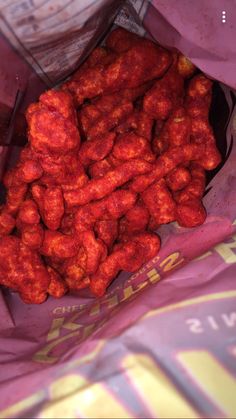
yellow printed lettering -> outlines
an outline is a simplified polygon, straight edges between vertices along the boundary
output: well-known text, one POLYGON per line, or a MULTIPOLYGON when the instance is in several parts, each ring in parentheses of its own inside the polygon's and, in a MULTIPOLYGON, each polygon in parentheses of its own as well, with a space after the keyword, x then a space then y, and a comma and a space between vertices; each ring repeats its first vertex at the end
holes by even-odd
POLYGON ((157 263, 159 261, 160 257, 161 256, 157 256, 152 259, 152 263, 157 263))
POLYGON ((83 376, 75 374, 71 374, 57 380, 51 384, 50 389, 51 402, 48 403, 42 410, 39 417, 42 418, 54 418, 61 417, 65 418, 86 417, 110 418, 111 416, 115 418, 132 418, 129 411, 119 402, 113 394, 100 383, 89 383, 83 376))
POLYGON ((79 336, 81 332, 80 331, 77 331, 70 333, 50 343, 43 348, 38 351, 33 357, 33 361, 44 363, 53 363, 57 361, 58 361, 59 357, 51 356, 50 357, 50 352, 56 347, 67 340, 73 337, 78 336, 79 336))
POLYGON ((193 351, 186 351, 180 352, 177 356, 177 358, 184 367, 190 376, 203 391, 212 401, 217 406, 229 417, 235 417, 236 409, 236 400, 235 396, 236 392, 236 381, 233 375, 222 366, 213 355, 206 351, 202 350, 197 350, 193 351))
POLYGON ((95 324, 91 324, 87 326, 83 329, 83 339, 87 338, 92 332, 95 328, 96 325, 95 324))
POLYGON ((54 314, 61 314, 68 313, 84 309, 86 305, 84 304, 80 304, 82 305, 67 306, 61 307, 63 306, 56 307, 53 311, 54 314))
POLYGON ((147 273, 147 275, 149 279, 149 281, 153 284, 159 281, 161 278, 159 274, 155 268, 153 269, 147 273))
POLYGON ((97 304, 93 305, 89 313, 89 316, 95 316, 99 314, 100 312, 100 303, 95 303, 97 304))
POLYGON ((118 303, 118 299, 117 295, 112 295, 114 296, 105 299, 102 303, 105 305, 107 305, 108 308, 111 308, 117 305, 118 303))
POLYGON ((116 294, 109 297, 108 297, 101 301, 101 303, 97 303, 93 306, 92 307, 89 313, 90 316, 95 316, 99 314, 103 305, 108 307, 107 308, 109 309, 117 305, 118 305, 119 301, 118 302, 118 297, 116 294))
POLYGON ((52 324, 47 336, 47 341, 49 341, 55 339, 59 336, 60 332, 60 330, 63 324, 65 319, 64 317, 60 317, 60 318, 53 319, 52 324))
POLYGON ((151 357, 141 354, 131 355, 126 356, 122 364, 132 384, 139 394, 142 399, 144 404, 146 404, 151 414, 146 417, 171 418, 197 418, 199 417, 197 413, 175 386, 161 368, 155 363, 151 357))
POLYGON ((47 336, 47 341, 50 341, 59 337, 62 330, 62 329, 71 330, 73 331, 78 329, 81 328, 81 325, 76 323, 73 323, 73 320, 77 319, 79 317, 78 312, 77 314, 73 316, 70 320, 65 322, 65 317, 62 317, 53 319, 51 327, 49 332, 47 336))
POLYGON ((54 314, 62 314, 62 307, 56 307, 53 311, 54 314))
POLYGON ((71 307, 69 306, 64 306, 66 307, 62 307, 62 311, 63 315, 65 313, 70 313, 71 311, 71 307))
POLYGON ((129 281, 136 279, 139 275, 139 271, 137 272, 131 276, 129 280, 126 282, 131 282, 129 281))
POLYGON ((218 254, 222 257, 225 262, 225 263, 229 264, 236 263, 236 252, 233 252, 232 249, 236 249, 236 235, 233 235, 232 238, 233 241, 229 243, 221 243, 215 246, 214 248, 218 254))
POLYGON ((184 262, 184 259, 182 258, 179 259, 180 253, 178 252, 174 252, 174 253, 170 255, 166 258, 160 263, 160 266, 163 270, 163 272, 167 272, 173 269, 177 266, 184 262))
POLYGON ((136 289, 134 289, 132 285, 131 285, 127 287, 123 290, 124 294, 124 296, 121 300, 121 302, 128 299, 132 296, 137 293, 142 289, 146 287, 148 285, 148 281, 147 280, 143 282, 139 284, 138 284, 136 289))

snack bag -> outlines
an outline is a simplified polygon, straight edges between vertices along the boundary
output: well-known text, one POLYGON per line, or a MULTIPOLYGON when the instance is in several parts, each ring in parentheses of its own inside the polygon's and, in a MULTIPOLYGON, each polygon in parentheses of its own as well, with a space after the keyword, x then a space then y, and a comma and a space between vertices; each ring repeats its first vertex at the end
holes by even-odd
MULTIPOLYGON (((77 105, 80 131, 89 140, 82 143, 79 153, 81 163, 92 179, 88 181, 82 169, 79 178, 68 181, 64 172, 60 172, 67 212, 62 231, 58 232, 63 214, 59 187, 46 189, 36 182, 19 213, 16 228, 28 246, 18 248, 19 238, 15 236, 1 236, 1 266, 14 266, 17 254, 21 261, 20 269, 30 277, 33 271, 41 288, 31 292, 30 285, 17 289, 16 283, 8 284, 6 267, 5 284, 20 294, 4 288, 1 297, 1 417, 233 417, 236 411, 235 398, 235 362, 236 350, 234 334, 236 321, 234 273, 235 255, 235 148, 232 140, 235 135, 234 52, 231 48, 233 12, 225 1, 213 6, 204 3, 137 1, 128 2, 102 1, 61 5, 58 1, 41 3, 36 1, 5 2, 2 8, 1 44, 4 52, 15 64, 18 73, 2 62, 3 72, 7 77, 1 86, 2 120, 1 172, 16 166, 16 174, 3 182, 16 190, 13 198, 6 197, 12 219, 25 192, 18 181, 19 177, 27 183, 38 181, 43 166, 46 187, 53 177, 51 161, 47 162, 48 148, 65 156, 65 165, 73 166, 73 156, 78 141, 69 91, 77 105), (173 128, 176 121, 202 117, 209 109, 209 96, 204 94, 202 103, 194 94, 205 79, 198 73, 185 83, 187 93, 183 99, 189 115, 185 115, 173 92, 170 97, 172 76, 161 74, 168 60, 168 52, 163 52, 162 66, 158 68, 147 61, 141 63, 132 74, 116 78, 101 66, 102 83, 98 84, 92 60, 99 60, 106 44, 112 50, 113 58, 101 56, 112 66, 130 43, 143 54, 153 49, 153 58, 156 50, 150 38, 175 54, 175 47, 210 78, 214 80, 210 113, 210 121, 221 157, 221 164, 208 127, 204 125, 210 148, 199 138, 198 123, 192 126, 196 147, 181 142, 187 135, 177 135, 173 128), (68 281, 62 283, 54 273, 59 270, 58 257, 74 257, 75 243, 68 242, 74 208, 77 204, 76 228, 84 249, 88 246, 86 271, 89 275, 90 288, 97 298, 80 285, 75 287, 73 273, 77 262, 62 264, 68 281), (43 244, 43 254, 50 262, 48 273, 51 282, 45 285, 45 274, 35 253, 39 236, 37 205, 47 229, 43 244), (44 109, 43 123, 57 111, 57 123, 50 132, 51 142, 36 138, 33 122, 44 109), (150 115, 160 121, 171 115, 173 103, 179 111, 166 125, 156 129, 155 145, 150 150, 150 115), (126 215, 120 224, 119 239, 123 247, 118 244, 107 257, 101 244, 104 239, 109 250, 113 247, 115 218, 123 217, 124 207, 126 215), (223 30, 229 41, 224 51, 221 36, 214 15, 221 13, 221 4, 228 21, 223 30), (161 162, 176 162, 176 156, 185 154, 189 157, 165 172, 154 165, 153 149, 161 162), (26 114, 32 149, 26 148, 18 155, 25 140, 26 123, 23 115, 30 102, 37 101, 41 92, 55 86, 40 97, 40 102, 29 107, 26 114), (202 197, 205 186, 202 167, 208 171, 202 208, 195 196, 189 205, 189 196, 200 187, 202 197), (52 136, 65 123, 67 127, 65 141, 52 136), (152 232, 157 224, 161 242, 151 233, 144 233, 148 221, 152 232), (126 88, 123 101, 116 96, 117 83, 126 88), (162 193, 168 203, 168 212, 157 205, 162 193), (96 241, 86 228, 92 225, 101 241, 96 241), (66 245, 53 246, 64 234, 67 239, 66 245), (177 205, 178 218, 172 218, 171 205, 177 205), (112 220, 98 218, 101 212, 113 216, 112 220), (193 23, 202 15, 203 5, 206 12, 196 28, 193 23), (149 117, 144 117, 140 110, 140 96, 145 110, 149 117), (156 72, 152 77, 163 77, 150 85, 151 71, 156 72), (79 194, 70 186, 79 181, 79 194), (107 261, 112 259, 113 274, 105 275, 112 263, 107 261), (135 83, 139 76, 144 83, 140 88, 135 83), (130 231, 136 234, 133 243, 128 237, 130 231), (230 60, 226 71, 222 56, 230 60), (142 194, 134 209, 134 196, 142 194), (35 151, 42 158, 36 161, 32 156, 35 151), (96 87, 102 96, 94 100, 96 87), (133 35, 121 29, 113 31, 118 26, 128 29, 133 35), (79 69, 72 78, 68 78, 81 63, 79 69), (189 190, 190 177, 196 183, 189 190), (109 108, 109 118, 101 113, 109 108), (138 159, 141 149, 142 163, 129 157, 138 159), (90 72, 92 85, 86 85, 90 72), (84 98, 92 100, 81 107, 84 98), (148 210, 153 217, 145 221, 148 210), (106 289, 121 268, 121 273, 106 289), (215 30, 207 30, 210 21, 215 30), (137 108, 132 109, 131 95, 137 108), (107 173, 105 164, 113 165, 107 173), (109 230, 103 228, 109 220, 109 230), (71 292, 63 296, 68 286, 71 292), (139 151, 134 147, 139 140, 139 151)), ((186 70, 186 58, 177 58, 176 65, 182 75, 186 70)), ((9 218, 0 228, 15 227, 9 218)), ((136 51, 130 62, 135 66, 136 51)))

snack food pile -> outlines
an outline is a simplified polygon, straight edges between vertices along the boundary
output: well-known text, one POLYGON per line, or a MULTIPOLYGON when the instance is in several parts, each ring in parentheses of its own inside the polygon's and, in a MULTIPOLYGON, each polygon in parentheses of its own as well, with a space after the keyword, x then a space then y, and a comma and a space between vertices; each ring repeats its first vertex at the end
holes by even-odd
POLYGON ((25 303, 42 303, 49 295, 59 298, 69 290, 78 290, 89 287, 94 296, 102 296, 111 282, 121 270, 134 272, 159 252, 160 240, 155 232, 161 224, 177 221, 182 227, 194 227, 204 223, 206 212, 201 201, 205 188, 205 170, 213 170, 221 160, 208 119, 211 98, 212 82, 200 72, 180 53, 168 51, 148 40, 119 28, 108 36, 105 47, 97 47, 71 79, 58 89, 47 91, 41 95, 38 102, 30 105, 26 114, 28 126, 28 144, 21 152, 18 164, 6 173, 3 182, 6 188, 6 201, 0 212, 0 283, 19 293, 25 303))

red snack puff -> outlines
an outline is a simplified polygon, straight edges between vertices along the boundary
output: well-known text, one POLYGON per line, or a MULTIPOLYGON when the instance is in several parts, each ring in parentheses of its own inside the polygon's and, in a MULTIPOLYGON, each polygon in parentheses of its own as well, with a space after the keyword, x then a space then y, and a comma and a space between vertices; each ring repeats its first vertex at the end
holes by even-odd
POLYGON ((155 128, 154 132, 156 136, 161 135, 159 134, 163 131, 162 130, 165 123, 165 121, 161 120, 157 120, 155 121, 155 125, 154 129, 155 128))
POLYGON ((16 185, 18 186, 12 186, 7 189, 6 203, 5 208, 8 213, 12 215, 16 215, 19 209, 25 198, 28 189, 27 184, 23 183, 21 184, 16 185))
POLYGON ((150 80, 162 76, 169 66, 171 62, 171 58, 169 52, 163 49, 150 41, 146 40, 145 42, 138 43, 122 54, 105 70, 105 78, 106 90, 115 91, 125 88, 129 88, 136 87, 150 80))
POLYGON ((201 73, 192 78, 188 86, 187 91, 187 97, 196 99, 201 98, 201 99, 206 98, 209 93, 211 92, 212 88, 212 81, 203 74, 201 73))
POLYGON ((156 231, 159 227, 159 225, 157 221, 151 216, 150 217, 148 227, 148 231, 156 231))
POLYGON ((190 131, 191 137, 191 141, 200 144, 205 144, 207 143, 214 144, 215 142, 213 131, 207 119, 199 117, 195 117, 197 118, 191 118, 191 127, 190 131))
POLYGON ((49 266, 53 268, 57 272, 61 275, 64 275, 63 264, 64 263, 66 259, 63 259, 55 257, 56 256, 52 257, 44 256, 44 261, 45 259, 46 266, 49 266))
POLYGON ((50 187, 52 188, 47 188, 44 195, 43 204, 43 219, 47 227, 51 230, 56 230, 59 228, 63 214, 64 214, 64 204, 63 195, 60 187, 50 187))
POLYGON ((191 124, 191 120, 190 118, 183 107, 177 107, 172 113, 166 123, 164 127, 164 129, 167 133, 168 138, 169 146, 178 146, 189 142, 190 140, 191 124))
POLYGON ((75 256, 64 261, 63 267, 63 271, 65 278, 65 280, 67 284, 70 289, 80 289, 80 284, 81 280, 85 277, 85 273, 87 264, 87 253, 84 247, 82 247, 84 246, 80 247, 76 255, 75 256))
POLYGON ((135 110, 125 121, 116 128, 116 132, 119 134, 124 134, 131 131, 134 131, 136 135, 146 138, 149 141, 151 141, 152 130, 153 124, 153 120, 148 114, 143 111, 135 110))
POLYGON ((29 144, 28 142, 21 150, 20 152, 19 161, 22 163, 30 160, 34 160, 37 161, 37 155, 32 149, 29 144))
POLYGON ((47 290, 48 294, 54 297, 55 298, 61 298, 68 290, 67 284, 65 282, 61 277, 58 272, 56 272, 52 267, 48 266, 46 267, 50 278, 50 282, 47 290))
POLYGON ((32 194, 34 199, 39 207, 40 213, 45 224, 50 230, 56 230, 59 228, 64 211, 64 204, 63 195, 60 186, 53 186, 45 188, 39 185, 33 185, 31 189, 32 194))
POLYGON ((38 154, 38 158, 42 167, 44 171, 44 176, 40 179, 40 183, 46 184, 45 180, 45 176, 50 179, 51 184, 59 185, 62 183, 70 183, 71 179, 75 178, 79 174, 84 174, 84 170, 81 164, 78 159, 78 151, 77 149, 72 152, 64 153, 60 155, 50 154, 38 154))
POLYGON ((93 294, 100 297, 105 294, 106 289, 119 272, 121 270, 126 270, 130 272, 134 272, 139 269, 142 265, 158 253, 160 246, 160 242, 159 237, 151 233, 143 233, 128 242, 122 244, 122 246, 116 246, 116 248, 100 265, 97 272, 90 277, 90 288, 93 294))
MULTIPOLYGON (((73 96, 75 104, 78 105, 82 103, 85 98, 91 98, 100 95, 103 91, 104 78, 103 73, 105 69, 110 63, 114 61, 117 55, 114 52, 104 49, 105 52, 102 58, 101 53, 98 60, 92 58, 93 62, 92 65, 84 66, 84 69, 76 71, 70 80, 63 85, 62 88, 63 90, 71 92, 73 96)), ((88 62, 90 58, 89 56, 88 62)))
POLYGON ((169 149, 169 138, 168 131, 167 131, 164 126, 162 130, 157 136, 155 136, 152 142, 152 149, 154 153, 158 156, 159 156, 169 149))
POLYGON ((74 222, 75 229, 77 232, 79 234, 87 230, 92 230, 94 223, 98 220, 103 219, 108 220, 113 219, 117 219, 123 216, 129 209, 133 207, 137 197, 136 194, 130 191, 122 190, 117 190, 112 193, 108 196, 96 202, 91 202, 91 203, 81 207, 76 211, 74 222))
POLYGON ((123 100, 123 101, 113 108, 109 113, 105 114, 104 114, 99 118, 96 121, 95 125, 88 129, 87 135, 87 139, 90 140, 97 137, 104 135, 107 131, 109 131, 115 127, 124 119, 126 115, 131 113, 133 110, 133 106, 131 102, 127 100, 123 100))
POLYGON ((3 207, 0 211, 0 236, 3 235, 8 235, 11 233, 15 226, 15 220, 12 215, 9 214, 3 207))
POLYGON ((144 203, 152 217, 156 222, 158 224, 165 224, 174 221, 176 216, 175 215, 176 205, 173 199, 171 194, 168 189, 164 180, 165 179, 161 179, 161 180, 157 182, 152 185, 142 193, 142 198, 144 203))
POLYGON ((139 43, 127 51, 121 54, 110 64, 105 68, 102 69, 98 66, 88 70, 85 75, 82 76, 76 80, 66 83, 64 88, 69 90, 73 95, 78 104, 82 104, 84 100, 95 97, 104 93, 111 93, 123 89, 136 87, 163 74, 171 63, 171 57, 168 52, 149 41, 146 43, 139 43))
POLYGON ((124 217, 120 220, 119 227, 119 240, 123 240, 122 241, 130 239, 130 236, 145 230, 148 224, 149 220, 150 217, 149 212, 145 206, 141 203, 139 202, 133 206, 130 210, 128 210, 124 217))
POLYGON ((188 228, 195 227, 200 225, 203 224, 207 216, 206 211, 202 204, 200 200, 193 198, 178 204, 176 210, 176 220, 179 224, 181 226, 188 228))
POLYGON ((22 185, 22 181, 19 180, 17 176, 17 170, 15 166, 15 168, 8 169, 4 175, 2 180, 3 184, 6 188, 10 188, 14 186, 22 185))
POLYGON ((161 80, 156 81, 152 88, 145 94, 143 102, 143 110, 155 119, 162 120, 167 119, 171 112, 177 105, 181 104, 184 92, 184 88, 183 79, 172 67, 161 80))
POLYGON ((94 230, 97 235, 99 239, 103 241, 109 250, 111 249, 114 242, 117 239, 118 235, 118 224, 117 220, 113 219, 110 219, 106 220, 100 220, 96 221, 94 226, 94 230))
POLYGON ((18 292, 25 303, 34 304, 41 304, 47 297, 47 291, 50 279, 46 269, 39 255, 34 251, 30 249, 21 242, 19 238, 11 236, 3 237, 0 242, 0 283, 18 292))
POLYGON ((212 170, 216 168, 221 162, 222 160, 221 155, 217 148, 215 144, 206 143, 205 152, 203 157, 198 160, 198 163, 206 170, 212 170))
POLYGON ((218 166, 221 161, 221 156, 216 146, 213 132, 207 120, 202 118, 193 118, 191 121, 191 140, 197 144, 205 144, 205 148, 204 152, 200 158, 199 157, 198 163, 206 170, 211 170, 218 166))
POLYGON ((74 213, 70 212, 68 213, 64 213, 63 217, 62 217, 60 230, 62 233, 71 235, 73 233, 74 221, 74 213))
POLYGON ((121 53, 126 51, 141 41, 144 39, 134 33, 128 31, 123 28, 119 27, 111 32, 107 37, 106 40, 106 45, 112 50, 117 53, 121 53))
POLYGON ((40 221, 40 217, 36 203, 31 199, 26 199, 21 205, 18 214, 18 220, 20 223, 29 224, 38 224, 40 221))
POLYGON ((90 202, 90 201, 100 199, 108 195, 120 186, 121 186, 127 182, 135 176, 139 174, 146 173, 151 170, 152 166, 151 164, 142 160, 136 159, 131 160, 133 161, 126 162, 114 169, 109 171, 102 177, 98 179, 93 179, 88 182, 85 186, 80 189, 74 191, 64 192, 64 198, 66 203, 68 207, 72 207, 78 205, 83 205, 90 202))
MULTIPOLYGON (((83 131, 88 136, 88 140, 94 137, 100 136, 107 131, 118 126, 133 111, 133 106, 131 102, 146 92, 146 91, 150 86, 150 82, 149 82, 137 87, 120 90, 119 92, 108 95, 104 95, 97 99, 91 104, 84 106, 78 114, 79 121, 83 131)), ((147 116, 144 122, 147 126, 147 116)), ((150 125, 150 121, 148 121, 149 127, 150 125)), ((146 125, 143 129, 147 129, 146 125)))
POLYGON ((103 177, 108 171, 112 169, 113 166, 111 164, 107 158, 96 162, 89 167, 89 171, 90 177, 95 179, 98 178, 103 177))
POLYGON ((143 111, 139 111, 139 112, 137 115, 137 127, 135 131, 137 135, 143 136, 144 137, 150 141, 151 141, 153 124, 154 120, 145 112, 143 111))
POLYGON ((17 169, 17 174, 21 182, 30 183, 38 179, 42 176, 43 172, 43 170, 40 164, 35 160, 27 160, 24 162, 20 163, 17 169))
POLYGON ((86 135, 89 129, 101 115, 101 113, 99 109, 93 104, 90 104, 86 106, 81 107, 83 108, 78 111, 78 119, 79 127, 84 136, 85 135, 86 135))
POLYGON ((177 167, 167 175, 165 179, 167 184, 168 188, 174 192, 178 191, 184 188, 189 184, 190 184, 191 179, 191 175, 189 169, 181 165, 177 167))
POLYGON ((205 150, 205 146, 202 144, 185 144, 184 146, 174 147, 171 148, 165 152, 158 158, 153 166, 153 170, 148 173, 144 176, 142 175, 138 176, 130 183, 129 188, 136 192, 140 192, 144 191, 147 187, 156 181, 167 175, 178 165, 192 160, 197 160, 204 155, 205 150))
POLYGON ((104 47, 97 47, 92 51, 86 60, 73 75, 71 79, 78 79, 88 68, 92 68, 93 67, 104 61, 105 58, 106 60, 109 53, 104 47))
POLYGON ((44 238, 44 230, 41 224, 22 224, 22 225, 18 227, 20 229, 22 242, 31 249, 35 250, 40 249, 41 246, 44 238))
POLYGON ((93 66, 86 69, 86 71, 81 71, 76 72, 70 80, 63 84, 62 88, 64 91, 68 91, 72 94, 74 101, 75 105, 81 105, 86 98, 91 98, 96 97, 100 95, 104 92, 104 72, 111 62, 116 59, 116 54, 110 51, 108 51, 106 56, 93 66))
MULTIPOLYGON (((91 68, 92 67, 96 66, 97 64, 106 62, 112 60, 113 55, 111 54, 109 50, 108 50, 104 47, 96 47, 91 53, 86 60, 86 65, 91 68)), ((83 64, 76 73, 81 70, 85 70, 82 68, 84 64, 83 64)))
POLYGON ((79 241, 80 243, 83 247, 84 248, 87 255, 86 264, 86 274, 89 275, 93 273, 97 270, 100 263, 106 257, 107 251, 105 244, 100 240, 95 238, 94 232, 90 231, 84 231, 79 237, 79 241))
POLYGON ((40 250, 40 253, 45 256, 54 257, 61 259, 69 258, 75 256, 78 250, 78 241, 75 237, 63 234, 57 231, 45 230, 44 238, 43 243, 40 250))
MULTIPOLYGON (((88 112, 89 108, 94 109, 95 106, 98 111, 103 114, 107 114, 111 111, 117 106, 127 102, 129 103, 134 101, 145 93, 147 89, 151 87, 152 82, 148 82, 139 86, 131 88, 126 88, 114 93, 102 95, 100 98, 94 99, 91 105, 88 105, 83 108, 88 112)), ((89 113, 90 119, 93 119, 93 123, 95 121, 89 113)))
POLYGON ((157 255, 157 254, 160 249, 160 239, 158 235, 154 233, 147 232, 144 232, 137 234, 132 237, 132 241, 139 244, 142 254, 143 263, 145 263, 157 255))
POLYGON ((68 277, 67 279, 66 277, 66 282, 70 290, 74 291, 78 291, 82 289, 88 288, 90 284, 90 278, 85 276, 79 280, 75 281, 68 277))
MULTIPOLYGON (((100 297, 104 295, 108 286, 109 286, 112 281, 123 267, 123 263, 122 263, 125 258, 135 258, 136 251, 136 247, 134 243, 129 242, 124 245, 122 249, 118 249, 113 251, 102 264, 101 263, 98 270, 90 279, 90 289, 92 293, 96 296, 100 297)), ((135 268, 136 271, 136 265, 135 268)))
POLYGON ((31 104, 26 113, 26 117, 29 129, 28 132, 28 137, 32 148, 36 151, 43 154, 52 153, 58 154, 69 152, 79 146, 80 142, 80 136, 77 128, 76 115, 71 96, 65 92, 53 90, 49 90, 41 95, 38 103, 31 104))
POLYGON ((125 162, 122 160, 117 158, 112 154, 114 153, 112 153, 108 155, 107 158, 108 162, 110 163, 113 168, 115 168, 123 164, 125 162))
POLYGON ((185 188, 179 192, 174 195, 176 202, 181 203, 189 200, 196 199, 201 199, 203 195, 204 194, 206 181, 205 176, 205 172, 204 170, 199 164, 195 163, 191 163, 191 164, 189 168, 191 175, 191 180, 185 188))
POLYGON ((83 232, 86 231, 91 231, 96 220, 96 216, 93 213, 92 209, 93 203, 92 203, 79 207, 74 216, 74 227, 75 231, 78 235, 83 232))
POLYGON ((180 53, 178 53, 177 64, 176 68, 177 68, 178 73, 184 78, 190 78, 196 71, 196 67, 187 57, 180 53))
POLYGON ((97 121, 102 120, 121 102, 121 98, 116 94, 112 94, 110 95, 106 95, 102 96, 95 100, 91 103, 84 105, 78 112, 78 118, 79 122, 84 134, 87 136, 89 129, 93 127, 97 121))
POLYGON ((40 183, 42 183, 45 176, 51 176, 52 180, 56 183, 58 176, 60 181, 61 174, 62 175, 64 179, 65 176, 65 167, 63 159, 63 156, 58 155, 44 154, 39 154, 38 152, 38 158, 43 169, 44 174, 42 178, 40 179, 40 183))
POLYGON ((65 178, 66 183, 61 183, 61 188, 63 192, 66 191, 68 191, 83 187, 88 182, 89 178, 85 173, 81 173, 79 170, 77 173, 66 179, 65 178))
POLYGON ((117 92, 116 95, 133 102, 142 97, 146 92, 153 84, 153 81, 149 81, 136 87, 123 89, 117 92))
POLYGON ((133 132, 124 134, 117 139, 113 148, 112 154, 116 158, 122 160, 128 160, 136 158, 141 158, 152 163, 155 159, 155 157, 151 150, 149 141, 145 138, 137 135, 133 132))
POLYGON ((98 138, 90 141, 86 141, 82 144, 78 155, 80 160, 83 165, 83 166, 87 166, 93 162, 98 161, 103 159, 109 154, 112 149, 116 135, 115 133, 106 133, 102 138, 98 138))
POLYGON ((42 186, 36 183, 31 185, 31 193, 35 202, 37 203, 38 207, 40 210, 42 209, 44 193, 45 192, 45 188, 42 186))
POLYGON ((97 179, 102 177, 108 172, 112 169, 119 166, 125 162, 116 158, 115 158, 113 154, 109 154, 106 158, 93 164, 89 167, 89 173, 91 178, 97 179))
POLYGON ((185 101, 185 106, 187 111, 190 116, 194 118, 199 117, 208 119, 209 107, 210 107, 212 92, 212 81, 208 79, 205 75, 199 74, 194 77, 190 81, 187 90, 185 101))
MULTIPOLYGON (((117 190, 110 194, 111 195, 107 197, 103 200, 105 200, 106 210, 108 212, 109 216, 115 219, 117 219, 124 215, 131 208, 132 208, 136 201, 137 197, 136 193, 133 192, 128 190, 117 190)), ((99 205, 102 200, 100 202, 94 203, 95 213, 99 205)))

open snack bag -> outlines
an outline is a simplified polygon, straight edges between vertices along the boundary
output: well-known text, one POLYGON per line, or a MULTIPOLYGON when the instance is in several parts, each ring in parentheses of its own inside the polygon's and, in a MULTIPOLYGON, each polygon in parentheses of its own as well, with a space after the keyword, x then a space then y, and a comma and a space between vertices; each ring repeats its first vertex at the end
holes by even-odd
POLYGON ((139 0, 121 1, 112 0, 82 1, 3 0, 0 5, 0 108, 0 205, 0 306, 1 320, 0 418, 135 418, 139 417, 162 418, 231 418, 236 416, 236 294, 235 276, 236 250, 236 112, 235 107, 236 69, 235 28, 236 11, 232 1, 139 0))

